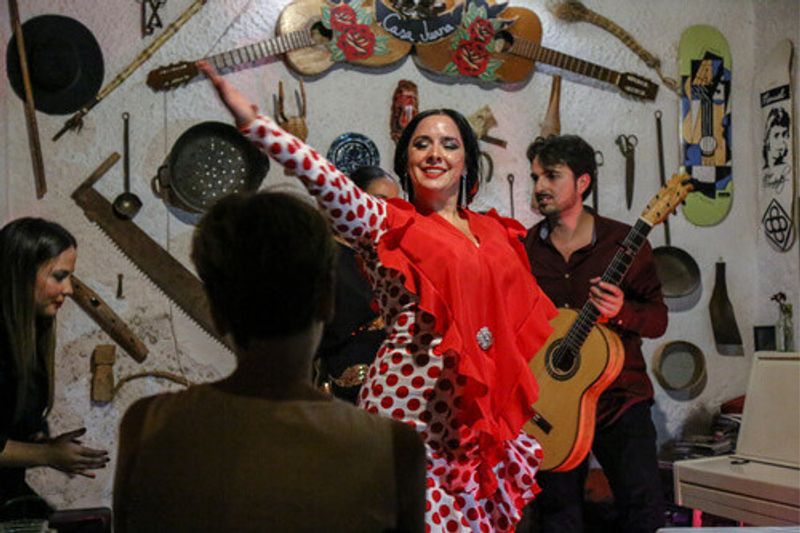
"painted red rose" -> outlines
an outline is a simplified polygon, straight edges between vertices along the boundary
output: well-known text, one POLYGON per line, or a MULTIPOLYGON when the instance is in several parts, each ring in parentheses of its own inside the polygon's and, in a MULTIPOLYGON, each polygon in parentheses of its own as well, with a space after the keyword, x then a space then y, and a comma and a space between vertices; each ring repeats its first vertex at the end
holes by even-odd
POLYGON ((347 28, 357 23, 357 15, 354 9, 347 4, 342 4, 338 5, 330 10, 330 19, 331 29, 335 31, 343 31, 347 28))
POLYGON ((484 18, 476 18, 470 25, 468 30, 472 41, 475 41, 487 44, 491 41, 495 33, 494 27, 490 21, 484 18))
POLYGON ((374 34, 368 25, 358 24, 346 28, 340 35, 337 41, 337 46, 344 52, 345 58, 349 61, 364 59, 372 56, 374 49, 376 38, 374 34))
POLYGON ((458 69, 461 74, 469 76, 478 76, 486 70, 489 59, 489 54, 484 44, 476 41, 462 41, 454 52, 453 56, 453 60, 458 69))

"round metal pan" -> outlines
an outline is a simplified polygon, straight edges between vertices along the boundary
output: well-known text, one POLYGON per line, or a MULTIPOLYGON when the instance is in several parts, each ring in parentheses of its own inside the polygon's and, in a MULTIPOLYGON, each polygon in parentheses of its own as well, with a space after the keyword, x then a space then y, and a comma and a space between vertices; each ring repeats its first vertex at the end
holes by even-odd
POLYGON ((664 345, 654 354, 652 362, 653 373, 661 386, 672 398, 679 400, 689 400, 698 396, 705 387, 707 380, 707 374, 705 357, 701 349, 692 343, 685 341, 673 341, 664 345))
POLYGON ((185 131, 177 140, 171 150, 166 164, 159 169, 159 173, 153 181, 153 189, 156 195, 180 208, 192 212, 203 213, 222 197, 235 192, 254 191, 258 189, 269 168, 269 159, 241 135, 235 127, 225 123, 209 121, 196 124, 185 131))

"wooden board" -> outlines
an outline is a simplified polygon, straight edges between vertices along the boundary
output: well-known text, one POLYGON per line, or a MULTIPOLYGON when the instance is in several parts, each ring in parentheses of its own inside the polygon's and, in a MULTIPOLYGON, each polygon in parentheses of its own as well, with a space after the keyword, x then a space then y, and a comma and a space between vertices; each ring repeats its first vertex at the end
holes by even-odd
POLYGON ((794 166, 794 142, 793 97, 791 89, 791 66, 793 51, 792 42, 788 39, 780 41, 762 60, 756 74, 756 89, 760 111, 760 120, 755 121, 758 154, 756 159, 759 165, 758 184, 758 201, 762 232, 777 251, 785 252, 792 248, 797 235, 797 222, 795 217, 796 177, 794 166))
POLYGON ((682 150, 682 163, 689 175, 700 182, 694 191, 688 195, 685 206, 682 210, 688 221, 700 226, 710 226, 721 222, 730 210, 733 198, 731 90, 731 53, 726 39, 717 29, 706 25, 696 25, 688 28, 682 33, 678 51, 681 95, 679 125, 680 139, 682 150))

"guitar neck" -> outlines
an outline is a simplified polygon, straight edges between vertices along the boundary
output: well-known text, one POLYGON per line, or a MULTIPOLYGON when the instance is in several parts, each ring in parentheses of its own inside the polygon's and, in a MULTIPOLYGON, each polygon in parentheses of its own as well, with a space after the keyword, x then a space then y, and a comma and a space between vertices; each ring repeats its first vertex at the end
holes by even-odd
POLYGON ((535 61, 544 63, 618 86, 620 79, 620 73, 599 65, 544 47, 533 42, 516 37, 509 51, 513 54, 522 56, 535 61))
POLYGON ((293 50, 312 46, 316 44, 309 29, 304 29, 287 33, 274 38, 262 41, 217 54, 206 58, 219 70, 230 69, 246 63, 254 62, 259 60, 288 52, 293 50))
MULTIPOLYGON (((618 286, 628 271, 635 257, 645 241, 651 229, 651 225, 640 218, 631 229, 617 251, 611 263, 601 277, 601 280, 618 286)), ((563 340, 576 354, 580 349, 595 324, 596 324, 600 314, 598 310, 591 302, 587 300, 575 321, 563 340)))

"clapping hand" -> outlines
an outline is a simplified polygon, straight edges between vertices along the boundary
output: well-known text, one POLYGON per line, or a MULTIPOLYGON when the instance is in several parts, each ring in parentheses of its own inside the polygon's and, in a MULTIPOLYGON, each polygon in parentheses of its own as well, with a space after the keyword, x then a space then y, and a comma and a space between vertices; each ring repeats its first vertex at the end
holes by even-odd
POLYGON ((96 476, 88 470, 104 468, 109 460, 108 451, 95 449, 84 446, 79 438, 86 433, 86 427, 64 433, 46 441, 48 459, 46 464, 70 475, 79 475, 91 478, 96 476))

